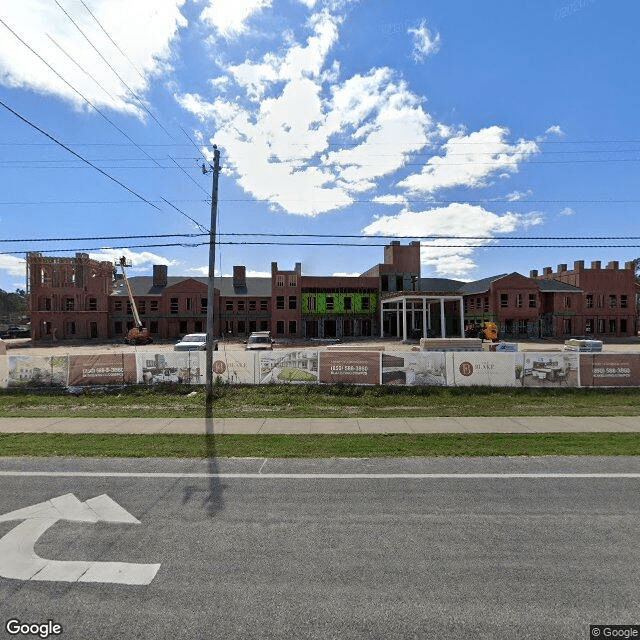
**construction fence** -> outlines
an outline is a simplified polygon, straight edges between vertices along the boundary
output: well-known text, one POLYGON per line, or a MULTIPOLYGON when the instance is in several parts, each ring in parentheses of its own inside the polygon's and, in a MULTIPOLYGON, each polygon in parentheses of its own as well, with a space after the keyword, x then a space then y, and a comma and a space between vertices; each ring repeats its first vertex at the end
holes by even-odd
MULTIPOLYGON (((225 384, 345 384, 427 386, 564 387, 640 387, 640 354, 613 354, 569 352, 396 352, 298 349, 258 352, 214 352, 213 370, 214 378, 225 384)), ((205 385, 205 352, 162 352, 145 351, 132 354, 117 354, 46 356, 10 355, 0 356, 0 387, 12 389, 40 387, 72 388, 114 384, 119 385, 174 383, 205 385)))

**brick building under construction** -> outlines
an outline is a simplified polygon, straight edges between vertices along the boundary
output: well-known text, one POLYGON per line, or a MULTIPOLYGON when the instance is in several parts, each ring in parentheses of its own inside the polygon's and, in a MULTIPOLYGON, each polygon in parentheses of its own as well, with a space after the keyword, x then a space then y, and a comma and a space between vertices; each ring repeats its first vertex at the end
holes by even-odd
MULTIPOLYGON (((269 330, 275 338, 308 339, 390 336, 405 338, 423 336, 461 336, 467 322, 490 320, 499 324, 502 337, 633 336, 637 334, 636 286, 634 264, 611 262, 604 268, 596 261, 588 268, 579 260, 570 271, 565 264, 545 268, 541 274, 531 270, 529 278, 517 273, 502 274, 467 283, 446 278, 420 278, 420 242, 403 245, 394 240, 384 248, 384 261, 356 277, 302 275, 301 263, 286 271, 271 263, 271 277, 247 277, 245 266, 234 266, 233 276, 216 278, 214 296, 214 334, 241 338, 254 331, 269 330)), ((37 341, 76 339, 121 339, 135 323, 124 282, 110 262, 93 260, 84 252, 71 257, 46 257, 39 253, 27 253, 27 283, 33 339, 37 341)), ((207 279, 202 277, 169 276, 167 265, 154 265, 151 276, 136 276, 128 278, 140 317, 155 340, 175 340, 189 332, 206 332, 207 300, 207 279)))

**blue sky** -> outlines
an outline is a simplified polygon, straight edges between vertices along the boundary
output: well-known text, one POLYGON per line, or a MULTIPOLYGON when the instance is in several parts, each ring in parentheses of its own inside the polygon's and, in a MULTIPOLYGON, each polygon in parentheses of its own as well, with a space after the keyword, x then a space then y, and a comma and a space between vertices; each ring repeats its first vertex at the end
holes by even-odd
POLYGON ((152 234, 197 234, 209 226, 211 178, 199 169, 216 143, 221 151, 218 227, 221 242, 291 242, 287 245, 221 244, 217 249, 217 272, 228 276, 234 264, 244 264, 251 275, 269 274, 272 260, 287 270, 298 261, 309 275, 358 274, 382 260, 383 236, 422 239, 422 276, 472 280, 503 272, 522 272, 576 260, 627 261, 640 255, 638 247, 601 247, 597 245, 640 245, 637 240, 541 240, 546 237, 632 236, 637 233, 640 92, 636 78, 638 5, 632 2, 605 3, 601 0, 542 0, 536 3, 384 0, 136 0, 23 0, 0 9, 0 101, 16 113, 0 106, 0 236, 0 289, 25 287, 24 251, 68 256, 79 250, 109 261, 125 253, 133 263, 131 274, 151 274, 151 264, 168 263, 170 275, 206 275, 208 258, 204 237, 145 238, 152 234), (27 123, 26 119, 99 169, 94 169, 27 123), (336 234, 331 238, 287 237, 283 234, 336 234), (357 244, 362 246, 305 246, 300 243, 357 244), (94 238, 37 242, 47 238, 94 238), (234 236, 244 232, 276 236, 234 236))

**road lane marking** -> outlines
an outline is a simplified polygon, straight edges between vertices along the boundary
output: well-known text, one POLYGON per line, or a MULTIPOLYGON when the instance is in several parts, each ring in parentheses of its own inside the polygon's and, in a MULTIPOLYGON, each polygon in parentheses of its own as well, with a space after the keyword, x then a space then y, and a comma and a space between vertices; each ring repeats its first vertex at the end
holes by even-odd
POLYGON ((65 520, 94 523, 101 521, 134 524, 141 524, 138 520, 105 494, 83 502, 71 493, 1 515, 0 522, 23 520, 0 539, 0 577, 23 580, 48 581, 112 583, 135 585, 146 585, 152 582, 161 564, 145 564, 114 562, 80 561, 59 561, 43 558, 36 554, 34 548, 37 541, 46 531, 60 520, 65 520))
POLYGON ((176 473, 114 472, 42 471, 0 471, 0 477, 94 478, 130 478, 153 479, 280 479, 425 479, 612 479, 640 479, 640 473, 630 472, 558 473, 548 472, 526 473, 258 473, 176 473))

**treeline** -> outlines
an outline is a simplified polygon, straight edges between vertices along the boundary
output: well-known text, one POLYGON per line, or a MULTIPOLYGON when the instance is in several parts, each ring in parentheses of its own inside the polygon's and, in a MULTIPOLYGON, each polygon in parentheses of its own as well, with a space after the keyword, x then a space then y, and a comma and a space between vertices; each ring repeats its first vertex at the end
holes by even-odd
POLYGON ((21 318, 27 316, 28 310, 26 291, 18 289, 14 292, 7 292, 1 289, 0 290, 0 318, 13 319, 21 318))

